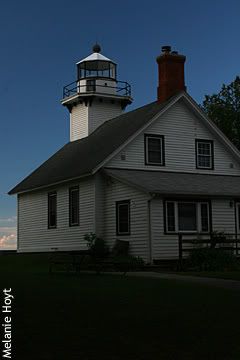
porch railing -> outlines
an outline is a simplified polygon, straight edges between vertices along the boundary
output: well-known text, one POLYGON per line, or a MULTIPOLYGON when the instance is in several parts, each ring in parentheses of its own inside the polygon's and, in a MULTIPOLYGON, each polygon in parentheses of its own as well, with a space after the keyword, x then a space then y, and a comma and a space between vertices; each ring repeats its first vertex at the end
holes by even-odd
POLYGON ((205 234, 195 234, 197 235, 180 233, 178 235, 178 241, 179 263, 181 268, 184 253, 190 252, 198 247, 204 247, 221 249, 231 251, 234 255, 239 256, 240 254, 240 234, 232 233, 225 233, 222 235, 218 235, 213 233, 205 234))

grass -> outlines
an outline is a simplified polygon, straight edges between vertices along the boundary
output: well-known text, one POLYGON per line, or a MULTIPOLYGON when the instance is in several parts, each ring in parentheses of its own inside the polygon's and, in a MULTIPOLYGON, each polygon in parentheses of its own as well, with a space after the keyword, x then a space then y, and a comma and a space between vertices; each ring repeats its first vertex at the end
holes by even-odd
POLYGON ((189 271, 179 272, 176 274, 187 275, 202 277, 206 277, 215 278, 234 280, 240 281, 240 272, 239 270, 237 271, 198 271, 200 272, 193 271, 189 271))
POLYGON ((110 360, 189 360, 224 359, 229 360, 240 359, 240 331, 239 292, 181 282, 146 278, 134 278, 120 275, 70 274, 57 273, 49 275, 47 270, 48 260, 46 256, 19 255, 0 256, 0 277, 2 288, 10 286, 15 297, 13 315, 13 359, 56 360, 95 360, 99 359, 110 360))

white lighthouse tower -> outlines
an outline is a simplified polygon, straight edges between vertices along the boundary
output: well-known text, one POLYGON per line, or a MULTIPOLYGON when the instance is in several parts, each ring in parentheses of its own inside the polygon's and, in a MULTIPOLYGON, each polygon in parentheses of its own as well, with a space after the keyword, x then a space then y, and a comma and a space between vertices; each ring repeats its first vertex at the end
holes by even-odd
POLYGON ((93 52, 91 55, 77 63, 77 80, 74 82, 64 87, 63 94, 62 104, 67 107, 70 113, 70 141, 74 141, 85 137, 89 135, 98 127, 108 120, 121 114, 127 105, 132 102, 130 85, 126 82, 117 80, 117 64, 101 54, 101 47, 97 44, 93 46, 93 52))

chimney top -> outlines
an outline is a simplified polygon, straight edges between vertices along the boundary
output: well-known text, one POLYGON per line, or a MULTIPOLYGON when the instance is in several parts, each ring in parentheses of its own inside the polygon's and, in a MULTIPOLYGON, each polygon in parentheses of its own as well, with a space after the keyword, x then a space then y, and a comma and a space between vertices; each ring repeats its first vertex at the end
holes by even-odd
POLYGON ((162 46, 162 52, 165 53, 170 53, 171 51, 171 46, 162 46))
POLYGON ((162 46, 162 52, 157 58, 158 68, 159 72, 158 93, 158 102, 161 103, 165 101, 172 96, 181 91, 185 91, 186 89, 184 77, 184 68, 185 56, 180 54, 176 51, 171 51, 171 46, 162 46))

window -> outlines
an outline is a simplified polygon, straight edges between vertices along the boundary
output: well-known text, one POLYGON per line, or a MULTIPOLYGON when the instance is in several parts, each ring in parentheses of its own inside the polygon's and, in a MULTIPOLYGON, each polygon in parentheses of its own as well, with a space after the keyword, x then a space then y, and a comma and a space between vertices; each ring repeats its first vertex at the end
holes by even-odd
POLYGON ((237 232, 239 235, 240 231, 240 203, 236 203, 236 218, 237 232))
POLYGON ((57 226, 57 193, 55 192, 53 192, 48 194, 48 228, 56 228, 57 226))
POLYGON ((168 231, 174 232, 175 230, 175 203, 173 202, 167 202, 167 208, 166 206, 167 214, 167 227, 168 231))
POLYGON ((151 135, 146 134, 145 137, 145 163, 148 165, 153 165, 164 166, 164 137, 159 135, 151 135))
POLYGON ((79 189, 78 187, 74 187, 69 189, 69 226, 75 226, 79 225, 79 189))
POLYGON ((200 169, 213 169, 213 141, 209 140, 203 140, 197 139, 196 142, 196 167, 200 169))
POLYGON ((185 202, 187 203, 178 203, 178 227, 179 231, 197 231, 197 214, 196 209, 197 211, 196 203, 191 203, 185 202))
POLYGON ((89 92, 95 92, 96 90, 96 80, 94 79, 89 79, 91 80, 86 80, 86 91, 89 92))
POLYGON ((180 201, 165 201, 166 226, 166 232, 209 232, 210 230, 209 202, 202 202, 180 201))
POLYGON ((116 231, 117 235, 130 235, 130 201, 128 200, 124 201, 121 201, 116 203, 116 231))

